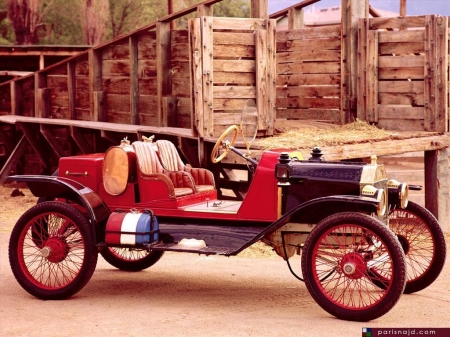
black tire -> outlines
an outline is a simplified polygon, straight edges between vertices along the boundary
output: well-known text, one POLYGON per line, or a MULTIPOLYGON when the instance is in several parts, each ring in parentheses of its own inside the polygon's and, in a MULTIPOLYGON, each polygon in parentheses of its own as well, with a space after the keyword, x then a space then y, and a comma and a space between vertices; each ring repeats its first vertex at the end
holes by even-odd
POLYGON ((90 279, 96 267, 98 254, 90 223, 82 213, 72 206, 64 203, 50 201, 37 204, 24 213, 19 219, 12 231, 9 246, 9 260, 12 271, 19 284, 30 294, 44 300, 58 300, 68 298, 82 289, 90 279))
POLYGON ((396 234, 405 252, 407 268, 407 280, 404 293, 410 294, 421 290, 432 284, 440 274, 444 266, 446 258, 446 246, 444 234, 437 220, 432 213, 425 208, 415 203, 410 201, 405 209, 395 209, 389 214, 391 230, 396 234))
POLYGON ((379 317, 387 313, 398 301, 404 290, 406 278, 406 268, 404 252, 399 242, 390 229, 378 220, 365 214, 348 212, 335 214, 324 219, 313 228, 304 245, 301 263, 306 286, 312 297, 324 310, 340 319, 355 321, 368 321, 379 317), (376 286, 371 282, 375 275, 367 275, 372 271, 376 271, 384 280, 388 280, 389 284, 383 289, 376 286))
POLYGON ((148 252, 146 249, 130 248, 112 247, 108 247, 103 249, 100 253, 105 260, 110 264, 115 267, 121 270, 128 271, 140 271, 148 268, 155 264, 161 258, 164 253, 163 251, 152 251, 148 252))

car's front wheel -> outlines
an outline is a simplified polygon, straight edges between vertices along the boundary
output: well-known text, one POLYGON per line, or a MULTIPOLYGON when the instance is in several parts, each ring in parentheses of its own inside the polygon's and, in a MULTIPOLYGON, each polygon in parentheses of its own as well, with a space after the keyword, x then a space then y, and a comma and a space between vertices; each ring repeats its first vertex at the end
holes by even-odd
POLYGON ((324 310, 340 319, 355 321, 368 321, 379 317, 387 313, 396 304, 404 290, 406 278, 406 269, 404 252, 399 242, 393 233, 377 219, 361 213, 338 213, 324 219, 315 226, 306 240, 302 256, 302 271, 306 285, 312 297, 324 310), (377 276, 387 283, 385 288, 378 287, 371 281, 377 276))

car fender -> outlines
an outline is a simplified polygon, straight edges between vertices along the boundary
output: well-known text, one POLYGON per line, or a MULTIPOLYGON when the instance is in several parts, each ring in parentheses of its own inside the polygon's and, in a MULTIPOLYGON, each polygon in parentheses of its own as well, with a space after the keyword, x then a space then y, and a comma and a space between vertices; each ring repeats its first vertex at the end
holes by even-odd
POLYGON ((94 237, 97 238, 97 232, 98 224, 101 223, 107 219, 111 213, 109 209, 99 196, 89 188, 73 180, 67 178, 56 176, 30 175, 17 175, 15 176, 8 176, 7 181, 25 182, 33 195, 39 197, 53 199, 60 198, 75 202, 85 208, 92 224, 94 237))

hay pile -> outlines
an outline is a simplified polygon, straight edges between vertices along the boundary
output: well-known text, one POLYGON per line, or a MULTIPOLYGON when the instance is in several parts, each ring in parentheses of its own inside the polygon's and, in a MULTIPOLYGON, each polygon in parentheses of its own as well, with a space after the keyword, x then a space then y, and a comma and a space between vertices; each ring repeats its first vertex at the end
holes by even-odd
POLYGON ((331 146, 361 143, 377 141, 394 139, 393 135, 386 131, 378 128, 364 121, 356 120, 355 122, 338 127, 321 129, 310 127, 301 128, 287 131, 275 136, 258 140, 257 146, 265 150, 279 148, 294 149, 301 149, 310 148, 316 146, 331 146))

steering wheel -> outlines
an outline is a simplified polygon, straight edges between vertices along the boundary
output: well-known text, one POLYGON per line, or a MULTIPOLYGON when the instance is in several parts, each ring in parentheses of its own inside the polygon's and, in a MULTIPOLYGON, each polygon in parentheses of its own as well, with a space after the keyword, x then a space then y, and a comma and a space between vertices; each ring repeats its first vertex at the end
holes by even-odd
POLYGON ((211 156, 211 160, 213 163, 217 163, 224 159, 230 151, 230 147, 232 147, 236 140, 238 135, 238 132, 239 128, 235 125, 231 125, 233 126, 228 127, 222 134, 217 141, 212 151, 211 156), (234 130, 234 133, 232 137, 231 142, 225 141, 224 140, 229 134, 233 132, 234 130), (225 151, 218 157, 216 157, 221 144, 225 151))

